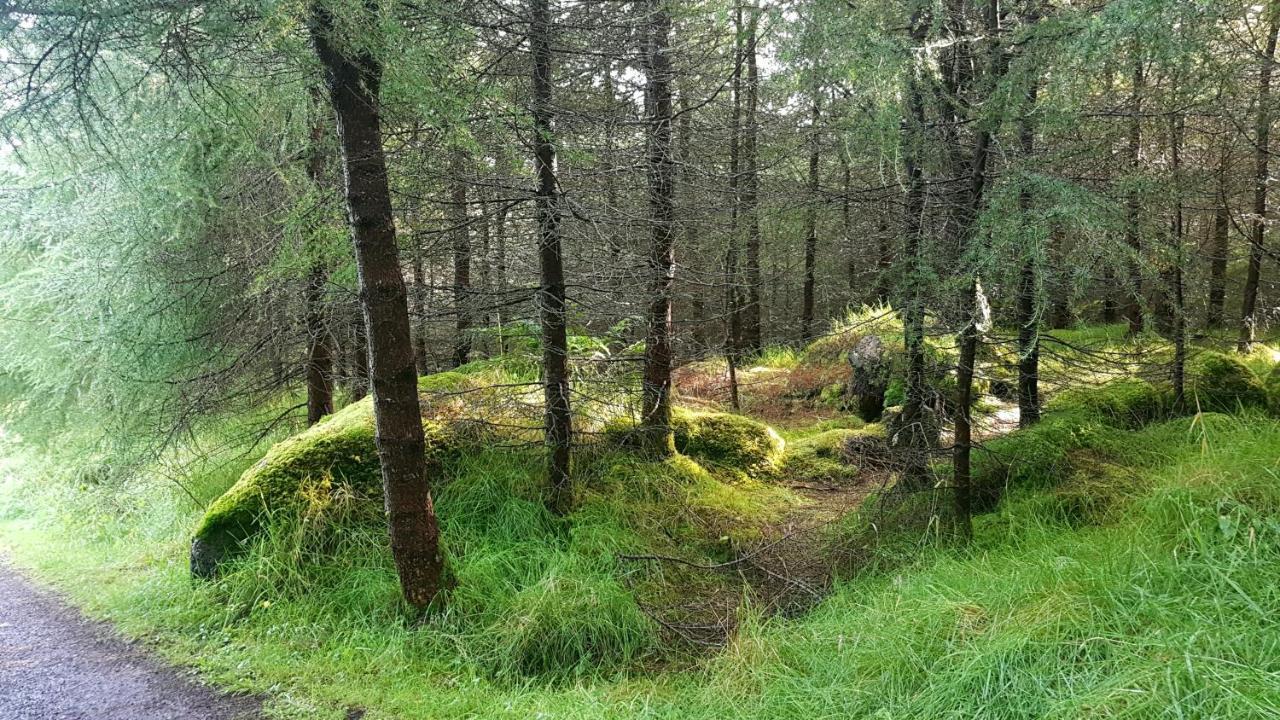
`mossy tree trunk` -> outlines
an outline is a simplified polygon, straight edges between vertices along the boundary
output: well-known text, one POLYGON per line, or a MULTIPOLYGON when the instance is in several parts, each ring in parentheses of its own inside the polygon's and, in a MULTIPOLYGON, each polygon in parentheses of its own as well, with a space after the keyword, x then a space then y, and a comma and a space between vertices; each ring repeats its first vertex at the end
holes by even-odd
POLYGON ((649 257, 650 291, 642 384, 641 446, 644 450, 656 456, 670 455, 675 452, 671 420, 672 324, 672 291, 675 263, 674 244, 676 233, 674 198, 675 159, 673 153, 673 135, 672 68, 669 45, 672 22, 664 0, 649 0, 645 55, 648 152, 648 197, 651 231, 649 257))
POLYGON ((533 62, 532 72, 534 139, 534 163, 538 183, 535 198, 538 229, 538 251, 541 282, 537 297, 542 332, 545 411, 545 442, 549 451, 550 510, 559 514, 567 513, 572 504, 571 463, 572 420, 569 383, 565 277, 561 247, 558 184, 556 175, 552 107, 552 55, 551 44, 552 22, 549 0, 531 0, 530 44, 533 62))
MULTIPOLYGON (((335 33, 335 18, 321 2, 311 5, 310 35, 323 70, 336 121, 346 186, 346 203, 356 257, 360 299, 369 334, 376 444, 380 463, 391 548, 405 600, 417 608, 425 607, 438 595, 444 581, 444 562, 426 469, 424 433, 421 420, 410 328, 407 294, 399 259, 381 130, 379 95, 382 68, 377 58, 363 50, 352 51, 335 33)), ((365 11, 376 12, 372 2, 365 11)))

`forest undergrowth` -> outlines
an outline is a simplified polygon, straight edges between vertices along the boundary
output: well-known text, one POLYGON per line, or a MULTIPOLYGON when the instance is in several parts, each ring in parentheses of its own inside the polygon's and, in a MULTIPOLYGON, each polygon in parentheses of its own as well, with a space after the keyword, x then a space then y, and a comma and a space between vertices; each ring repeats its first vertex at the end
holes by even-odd
MULTIPOLYGON (((1057 393, 1040 426, 987 439, 974 478, 997 484, 966 545, 931 530, 891 533, 890 470, 848 450, 883 432, 838 406, 836 346, 767 353, 746 371, 770 379, 747 391, 746 411, 767 405, 777 418, 784 452, 750 455, 750 472, 727 431, 768 442, 746 425, 714 425, 725 401, 697 367, 684 369, 683 455, 656 463, 603 440, 581 455, 577 469, 583 485, 574 514, 558 519, 543 509, 538 450, 520 444, 471 446, 442 458, 437 503, 455 585, 444 605, 423 618, 402 606, 379 509, 352 483, 302 487, 301 504, 263 524, 263 532, 212 581, 193 580, 187 564, 191 537, 207 507, 262 457, 267 444, 244 448, 246 418, 226 418, 203 426, 200 447, 217 449, 188 459, 180 486, 159 471, 119 483, 90 463, 52 451, 38 454, 9 437, 0 486, 0 550, 84 609, 227 689, 264 694, 272 717, 343 717, 356 708, 367 718, 534 717, 571 718, 1276 717, 1280 704, 1280 579, 1280 423, 1269 410, 1262 376, 1275 362, 1265 347, 1247 358, 1248 387, 1232 386, 1230 373, 1192 379, 1198 407, 1176 417, 1163 412, 1159 384, 1145 381, 1162 350, 1145 347, 1143 367, 1116 363, 1128 344, 1106 328, 1063 333, 1059 361, 1047 352, 1046 383, 1069 368, 1080 385, 1080 348, 1110 354, 1095 388, 1057 393)), ((1001 362, 987 361, 983 417, 998 423, 1001 362)))

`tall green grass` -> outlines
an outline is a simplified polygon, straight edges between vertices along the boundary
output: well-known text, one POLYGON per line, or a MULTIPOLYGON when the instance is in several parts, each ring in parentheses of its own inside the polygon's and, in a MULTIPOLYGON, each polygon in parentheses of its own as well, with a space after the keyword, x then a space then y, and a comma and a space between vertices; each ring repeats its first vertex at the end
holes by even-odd
MULTIPOLYGON (((467 458, 438 502, 459 583, 446 612, 420 625, 401 612, 378 520, 340 502, 326 504, 327 522, 278 525, 259 548, 216 584, 193 583, 186 574, 186 541, 199 509, 183 492, 161 481, 119 494, 60 481, 42 483, 38 465, 9 462, 0 492, 0 542, 8 553, 83 606, 228 687, 269 693, 272 713, 295 717, 342 717, 349 706, 368 708, 368 718, 932 718, 1267 718, 1280 716, 1280 534, 1280 423, 1258 415, 1203 415, 1131 431, 1095 465, 1081 464, 1061 486, 1015 488, 995 513, 979 518, 969 548, 925 548, 905 567, 852 579, 805 617, 765 619, 743 608, 739 633, 723 651, 679 664, 654 664, 662 639, 632 601, 636 586, 611 553, 641 543, 665 526, 663 496, 712 492, 685 473, 606 459, 592 464, 591 488, 578 515, 566 521, 547 516, 536 499, 534 456, 493 450, 467 458), (1099 503, 1097 512, 1077 512, 1082 495, 1099 503)), ((192 485, 212 489, 234 479, 234 465, 225 465, 192 485)))

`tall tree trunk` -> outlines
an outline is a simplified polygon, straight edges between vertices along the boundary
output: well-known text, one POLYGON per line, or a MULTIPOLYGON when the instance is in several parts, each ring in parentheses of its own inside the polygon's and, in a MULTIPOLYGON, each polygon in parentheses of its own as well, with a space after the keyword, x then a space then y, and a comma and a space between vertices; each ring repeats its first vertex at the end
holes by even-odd
POLYGON ((334 36, 334 19, 321 2, 311 6, 310 34, 322 66, 336 118, 346 186, 346 202, 357 263, 360 299, 369 333, 376 443, 381 469, 392 553, 405 601, 419 609, 431 603, 444 584, 444 562, 429 484, 411 338, 407 296, 398 254, 380 122, 379 92, 382 69, 376 57, 362 50, 349 51, 349 45, 334 36))
MULTIPOLYGON (((979 286, 977 276, 973 273, 961 299, 963 328, 959 334, 959 357, 956 370, 957 380, 956 416, 954 426, 953 471, 955 520, 964 534, 970 534, 972 482, 971 471, 973 383, 980 329, 979 286)), ((958 217, 963 252, 970 256, 978 241, 977 221, 984 206, 987 181, 986 173, 989 160, 992 131, 986 122, 979 119, 968 167, 970 172, 967 196, 958 217)), ((986 8, 986 33, 989 39, 986 84, 991 94, 1007 68, 1009 56, 1000 47, 1000 4, 998 0, 990 0, 986 8)))
POLYGON ((492 283, 490 211, 489 192, 483 184, 478 191, 481 214, 478 220, 478 226, 480 245, 479 291, 473 299, 473 311, 480 310, 479 315, 482 327, 486 329, 492 324, 493 289, 492 283), (481 308, 475 308, 479 303, 481 308))
POLYGON ((758 173, 758 112, 759 78, 757 58, 757 44, 759 9, 754 6, 747 8, 748 16, 745 40, 745 59, 747 71, 742 151, 743 170, 742 185, 742 213, 747 224, 744 262, 745 288, 745 301, 742 305, 742 322, 741 339, 744 348, 757 351, 762 347, 762 323, 761 300, 762 283, 761 260, 761 233, 758 203, 759 178, 758 173))
MULTIPOLYGON (((842 240, 840 245, 841 251, 846 254, 845 265, 845 273, 847 285, 851 296, 857 291, 858 273, 859 264, 855 252, 853 238, 851 198, 851 166, 846 148, 842 147, 838 150, 841 169, 841 186, 842 190, 841 207, 841 226, 842 240)), ((879 242, 884 242, 883 233, 877 238, 879 242)))
MULTIPOLYGON (((308 425, 313 424, 333 411, 333 347, 332 338, 325 315, 324 298, 329 272, 326 260, 318 247, 308 247, 310 267, 305 295, 305 322, 308 340, 306 379, 308 425)), ((325 157, 324 143, 326 118, 321 109, 325 103, 323 91, 318 86, 311 89, 313 118, 311 132, 307 174, 315 192, 322 192, 325 157)))
MULTIPOLYGON (((1036 301, 1038 288, 1037 258, 1033 248, 1029 246, 1024 249, 1024 256, 1019 281, 1017 305, 1018 343, 1018 380, 1019 426, 1024 428, 1034 424, 1040 419, 1040 407, 1038 377, 1039 365, 1039 315, 1036 301)), ((1019 119, 1019 137, 1023 161, 1029 165, 1034 155, 1035 134, 1030 115, 1034 110, 1037 97, 1037 86, 1035 80, 1026 92, 1024 112, 1019 119)), ((1032 208, 1033 199, 1029 185, 1025 183, 1019 194, 1019 207, 1024 224, 1032 208)))
POLYGON ((424 271, 424 250, 421 235, 414 227, 411 231, 413 240, 411 250, 413 254, 411 262, 413 291, 412 296, 413 303, 411 322, 413 328, 415 365, 419 375, 429 375, 429 366, 427 350, 426 327, 428 285, 424 271))
POLYGON ((1141 333, 1144 328, 1144 322, 1142 305, 1143 289, 1141 262, 1142 245, 1139 225, 1140 221, 1141 201, 1136 183, 1141 161, 1141 125, 1142 97, 1145 81, 1143 64, 1140 53, 1135 53, 1135 64, 1132 76, 1132 93, 1130 103, 1130 117, 1126 155, 1132 181, 1136 185, 1128 194, 1125 234, 1126 244, 1131 254, 1128 265, 1129 280, 1124 311, 1131 335, 1141 333))
POLYGON ((647 452, 656 456, 670 455, 675 452, 671 420, 672 320, 672 287, 674 276, 674 243, 676 231, 674 203, 673 109, 671 87, 673 74, 669 53, 669 38, 672 22, 663 0, 649 0, 645 68, 647 76, 646 91, 650 113, 648 119, 648 195, 651 229, 649 260, 650 298, 645 346, 642 389, 641 446, 647 452))
POLYGON ((809 195, 805 230, 803 300, 801 318, 801 340, 806 343, 812 340, 815 310, 817 230, 818 219, 820 180, 819 174, 820 152, 820 107, 819 90, 816 86, 813 90, 811 113, 810 144, 808 176, 808 187, 809 195))
MULTIPOLYGON (((907 358, 904 406, 898 422, 898 433, 906 464, 897 486, 908 493, 929 488, 928 462, 936 444, 936 422, 929 407, 933 392, 927 378, 924 334, 926 270, 924 260, 924 240, 925 180, 923 172, 924 132, 926 121, 919 68, 912 68, 907 89, 906 113, 901 126, 902 157, 907 184, 905 190, 903 224, 904 244, 902 258, 908 265, 904 274, 899 311, 903 317, 905 354, 907 358)), ((916 48, 923 44, 927 31, 927 22, 918 10, 911 20, 911 36, 916 48)))
POLYGON ((324 315, 324 292, 329 272, 323 263, 313 260, 307 283, 305 303, 306 324, 308 337, 308 355, 306 369, 307 413, 309 425, 317 422, 323 417, 333 412, 333 352, 330 333, 324 315))
POLYGON ((1249 250, 1248 267, 1242 305, 1242 323, 1238 346, 1239 352, 1246 352, 1251 348, 1255 338, 1258 321, 1256 314, 1261 264, 1265 249, 1264 241, 1266 220, 1269 165, 1269 138, 1272 120, 1270 109, 1270 89, 1280 23, 1280 0, 1270 0, 1267 5, 1268 33, 1260 69, 1256 114, 1255 149, 1254 203, 1249 250))
POLYGON ((1184 117, 1179 114, 1170 118, 1170 133, 1171 169, 1174 188, 1174 204, 1170 236, 1173 247, 1174 263, 1171 292, 1173 315, 1172 331, 1174 343, 1174 359, 1172 377, 1174 389, 1174 407, 1183 407, 1185 392, 1185 366, 1187 354, 1183 272, 1184 256, 1184 225, 1181 180, 1181 148, 1184 132, 1184 117))
POLYGON ((467 203, 467 155, 459 148, 453 152, 451 162, 452 181, 450 200, 450 215, 452 227, 453 273, 453 294, 455 318, 455 335, 452 361, 454 368, 465 364, 470 360, 472 316, 470 222, 467 203))
MULTIPOLYGON (((610 219, 619 221, 627 215, 621 206, 617 185, 618 168, 616 164, 618 155, 615 122, 606 119, 604 131, 605 174, 604 183, 605 212, 610 219)), ((608 99, 607 106, 610 119, 617 110, 617 97, 613 79, 613 60, 609 59, 605 64, 603 78, 604 92, 608 99)), ((624 251, 630 249, 629 234, 623 231, 615 234, 615 238, 610 241, 612 258, 616 261, 620 260, 624 251)))
POLYGON ((1102 303, 1101 320, 1103 324, 1113 324, 1119 322, 1120 310, 1114 289, 1116 280, 1114 270, 1108 266, 1103 270, 1102 285, 1104 294, 1102 303))
POLYGON ((363 306, 353 319, 352 330, 353 341, 351 351, 350 362, 352 371, 351 382, 351 398, 353 402, 360 400, 367 396, 370 386, 370 368, 368 332, 363 306))
POLYGON ((566 514, 572 506, 571 463, 572 424, 568 362, 566 288, 561 247, 559 198, 556 174, 552 106, 552 61, 551 38, 552 26, 550 0, 530 0, 531 19, 530 42, 533 62, 532 83, 533 90, 534 162, 538 183, 535 199, 538 228, 538 251, 541 282, 537 297, 542 331, 545 414, 545 441, 549 451, 550 509, 559 514, 566 514))
POLYGON ((741 294, 738 284, 740 279, 739 266, 739 239, 742 197, 741 190, 741 156, 742 66, 744 62, 744 26, 742 0, 735 0, 734 7, 734 67, 731 80, 732 98, 731 128, 729 153, 730 169, 728 181, 731 195, 730 227, 725 254, 725 307, 726 329, 725 352, 727 364, 727 375, 731 407, 736 411, 741 410, 737 373, 738 358, 743 347, 742 328, 743 324, 741 294))
MULTIPOLYGON (((495 320, 499 330, 498 337, 498 354, 506 352, 501 331, 504 321, 503 316, 508 299, 507 256, 507 240, 510 225, 508 221, 509 203, 505 198, 501 198, 495 213, 493 233, 493 261, 494 267, 492 280, 496 299, 495 320)), ((503 161, 503 170, 499 177, 499 182, 505 186, 506 175, 512 163, 510 159, 503 161)), ((508 150, 504 149, 501 154, 495 153, 495 157, 507 158, 505 154, 508 150)))
POLYGON ((1206 327, 1210 329, 1222 328, 1225 316, 1226 276, 1229 252, 1229 238, 1230 212, 1226 181, 1230 153, 1229 146, 1224 143, 1218 174, 1215 204, 1209 249, 1210 271, 1206 317, 1206 327))

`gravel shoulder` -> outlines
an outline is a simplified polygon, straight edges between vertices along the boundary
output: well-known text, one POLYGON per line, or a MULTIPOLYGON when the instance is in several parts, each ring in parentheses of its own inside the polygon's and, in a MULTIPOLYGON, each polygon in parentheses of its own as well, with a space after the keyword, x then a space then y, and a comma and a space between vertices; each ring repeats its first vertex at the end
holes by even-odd
POLYGON ((109 626, 88 620, 47 590, 37 588, 0 558, 0 719, 27 720, 257 720, 261 717, 259 699, 227 695, 200 684, 179 669, 165 665, 114 634, 109 626))

